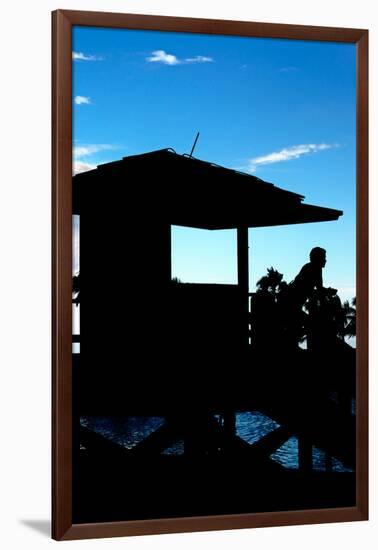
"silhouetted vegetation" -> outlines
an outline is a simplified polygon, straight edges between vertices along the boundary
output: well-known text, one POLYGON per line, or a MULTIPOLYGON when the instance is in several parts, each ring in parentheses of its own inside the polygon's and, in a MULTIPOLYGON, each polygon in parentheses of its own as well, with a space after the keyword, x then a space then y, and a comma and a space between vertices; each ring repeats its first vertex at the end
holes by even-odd
POLYGON ((348 300, 344 302, 343 307, 345 317, 344 326, 344 332, 345 336, 349 337, 356 336, 356 297, 353 297, 351 305, 348 300))
POLYGON ((274 297, 277 297, 278 293, 283 290, 287 287, 287 283, 283 279, 283 274, 280 273, 272 267, 267 269, 267 274, 259 279, 256 285, 258 293, 264 293, 266 292, 270 294, 274 297))
POLYGON ((307 339, 311 331, 318 330, 325 331, 336 338, 343 340, 356 335, 356 301, 354 297, 352 302, 346 301, 342 304, 335 288, 324 288, 321 293, 315 288, 312 294, 305 302, 302 307, 303 315, 293 320, 292 307, 292 286, 283 279, 283 274, 271 266, 265 275, 256 282, 256 291, 252 297, 251 312, 251 325, 253 344, 267 346, 273 341, 282 343, 289 335, 295 339, 297 345, 307 339), (294 321, 297 325, 294 333, 290 330, 290 326, 294 321))

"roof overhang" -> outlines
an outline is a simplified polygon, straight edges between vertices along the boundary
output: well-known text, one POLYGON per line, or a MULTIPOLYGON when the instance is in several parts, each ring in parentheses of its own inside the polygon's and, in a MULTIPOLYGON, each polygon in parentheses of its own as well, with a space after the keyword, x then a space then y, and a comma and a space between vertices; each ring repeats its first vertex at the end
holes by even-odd
POLYGON ((343 213, 342 211, 303 203, 303 195, 291 192, 264 181, 252 175, 240 172, 187 156, 177 154, 168 149, 144 154, 126 157, 121 160, 101 165, 97 169, 73 176, 73 213, 81 213, 80 203, 90 204, 100 212, 104 209, 114 209, 119 211, 123 206, 126 212, 131 210, 146 214, 149 219, 164 219, 173 225, 214 230, 241 227, 264 227, 330 221, 337 220, 343 213))

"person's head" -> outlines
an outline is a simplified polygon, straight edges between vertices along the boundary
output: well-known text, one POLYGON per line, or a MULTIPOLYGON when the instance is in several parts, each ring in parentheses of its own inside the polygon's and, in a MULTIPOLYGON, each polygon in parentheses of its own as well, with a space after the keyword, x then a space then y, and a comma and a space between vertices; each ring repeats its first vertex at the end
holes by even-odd
POLYGON ((311 250, 310 255, 310 262, 321 267, 324 267, 326 263, 326 250, 320 247, 316 247, 311 250))

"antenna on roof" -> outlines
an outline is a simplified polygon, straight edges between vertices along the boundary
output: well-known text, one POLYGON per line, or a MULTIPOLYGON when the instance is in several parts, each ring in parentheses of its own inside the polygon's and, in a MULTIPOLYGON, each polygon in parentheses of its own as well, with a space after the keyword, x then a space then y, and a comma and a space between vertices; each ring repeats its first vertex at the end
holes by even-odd
POLYGON ((192 157, 193 153, 194 150, 197 143, 197 141, 199 137, 200 133, 198 131, 193 145, 190 153, 189 157, 192 157))

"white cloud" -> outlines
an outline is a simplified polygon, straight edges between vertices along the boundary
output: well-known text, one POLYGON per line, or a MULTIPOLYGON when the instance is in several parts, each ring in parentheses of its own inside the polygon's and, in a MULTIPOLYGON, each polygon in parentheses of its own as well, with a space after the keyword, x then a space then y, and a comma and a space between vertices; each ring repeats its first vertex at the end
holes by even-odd
POLYGON ((200 63, 213 62, 213 60, 211 57, 205 56, 200 56, 200 55, 192 58, 188 58, 182 61, 185 63, 189 63, 187 64, 194 63, 200 63))
POLYGON ((73 60, 90 61, 95 61, 102 60, 103 58, 99 56, 93 55, 84 54, 83 52, 74 52, 76 51, 72 52, 72 58, 73 60))
POLYGON ((91 100, 90 97, 77 95, 74 99, 74 103, 77 105, 87 104, 91 104, 91 100))
POLYGON ((168 65, 176 65, 180 63, 176 56, 172 55, 173 54, 168 54, 163 50, 159 50, 152 52, 151 56, 146 58, 146 61, 160 63, 168 65))
POLYGON ((213 59, 211 57, 199 55, 191 58, 186 58, 180 59, 176 56, 172 54, 169 54, 163 50, 157 50, 152 52, 150 56, 146 58, 146 61, 154 63, 159 63, 167 65, 192 64, 204 63, 209 62, 213 62, 213 59))
POLYGON ((96 165, 88 163, 83 162, 79 160, 74 160, 73 165, 73 175, 91 170, 96 168, 96 165))
POLYGON ((76 158, 87 157, 85 156, 91 155, 100 151, 109 150, 115 149, 115 147, 111 145, 107 144, 88 144, 90 145, 74 146, 73 149, 73 156, 76 158))
POLYGON ((279 69, 279 72, 286 73, 298 72, 299 70, 300 69, 294 66, 286 66, 288 67, 283 67, 279 69))
POLYGON ((96 168, 98 165, 87 161, 87 157, 95 154, 102 151, 113 150, 119 148, 109 144, 87 144, 85 145, 75 145, 72 150, 73 160, 73 174, 75 174, 91 170, 96 168))
POLYGON ((320 144, 305 144, 292 146, 279 151, 270 153, 266 155, 250 159, 248 168, 250 172, 255 172, 256 168, 259 166, 291 160, 299 158, 306 155, 312 154, 338 146, 336 144, 332 145, 330 144, 322 143, 320 144))

